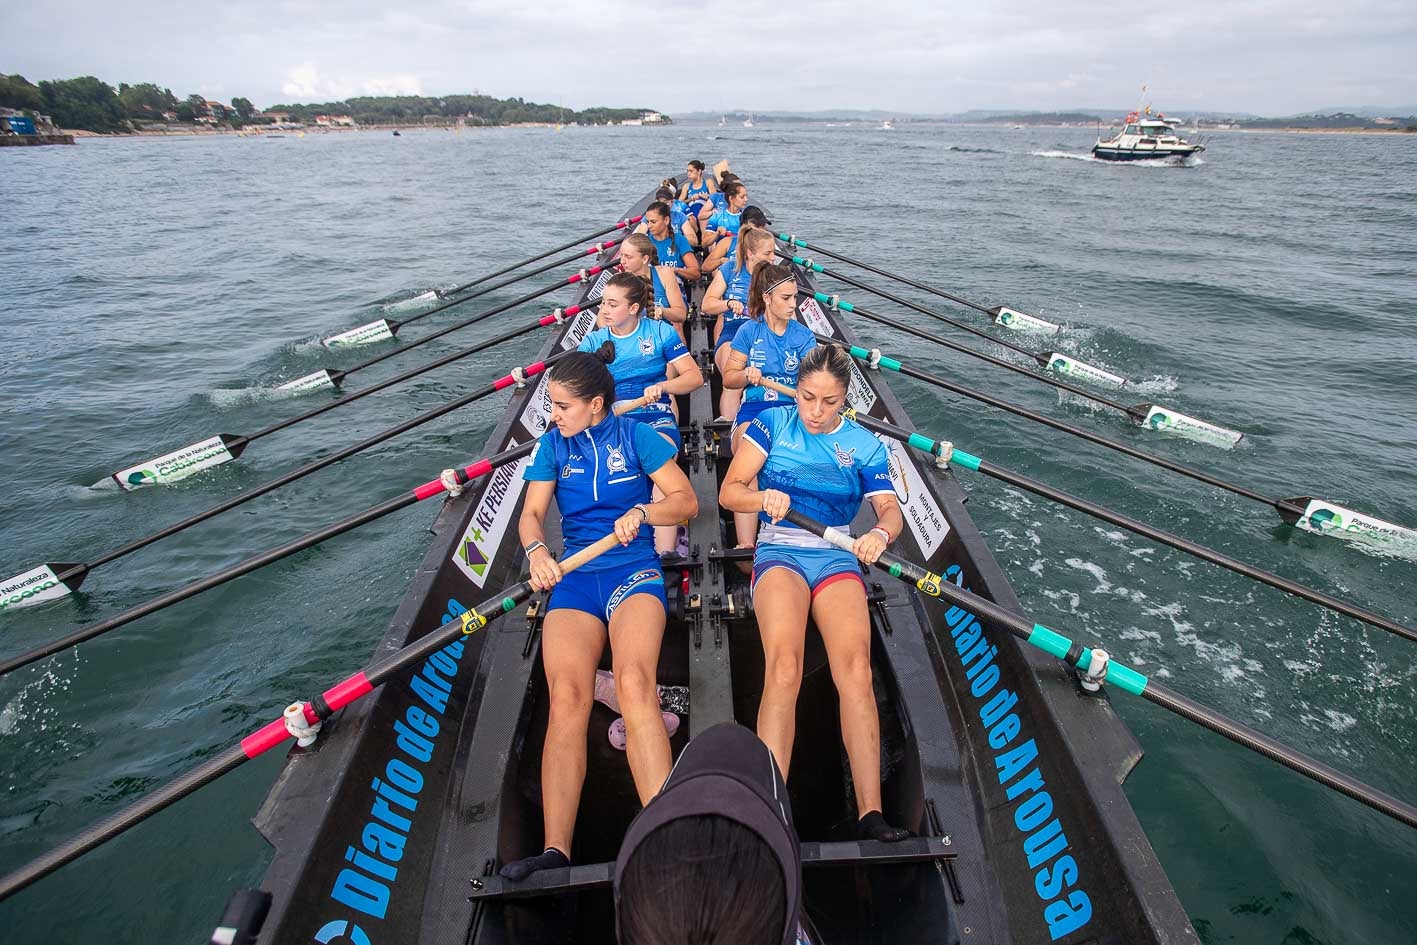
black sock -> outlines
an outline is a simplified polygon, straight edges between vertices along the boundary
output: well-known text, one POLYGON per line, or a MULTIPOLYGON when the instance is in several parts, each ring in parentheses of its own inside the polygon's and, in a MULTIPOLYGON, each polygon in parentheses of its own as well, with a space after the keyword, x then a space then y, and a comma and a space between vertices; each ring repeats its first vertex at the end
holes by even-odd
POLYGON ((511 862, 502 866, 499 872, 502 877, 514 881, 522 881, 538 870, 569 867, 570 862, 567 856, 558 849, 549 846, 543 853, 511 862))
POLYGON ((894 842, 910 837, 910 832, 904 829, 892 826, 886 821, 880 811, 872 810, 859 819, 857 830, 858 838, 865 840, 873 840, 885 842, 894 842))

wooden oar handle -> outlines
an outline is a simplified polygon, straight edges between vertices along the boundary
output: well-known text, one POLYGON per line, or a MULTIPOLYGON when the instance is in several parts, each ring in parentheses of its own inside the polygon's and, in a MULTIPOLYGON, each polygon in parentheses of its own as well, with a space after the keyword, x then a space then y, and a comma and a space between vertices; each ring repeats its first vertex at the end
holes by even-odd
POLYGON ((620 545, 619 540, 615 533, 611 532, 587 547, 558 562, 560 568, 563 575, 571 572, 588 563, 604 553, 620 545))
POLYGON ((643 396, 632 400, 622 401, 613 405, 613 412, 618 416, 641 408, 655 401, 643 396))
POLYGON ((767 378, 762 378, 757 386, 772 390, 795 399, 797 393, 795 388, 780 383, 767 378))

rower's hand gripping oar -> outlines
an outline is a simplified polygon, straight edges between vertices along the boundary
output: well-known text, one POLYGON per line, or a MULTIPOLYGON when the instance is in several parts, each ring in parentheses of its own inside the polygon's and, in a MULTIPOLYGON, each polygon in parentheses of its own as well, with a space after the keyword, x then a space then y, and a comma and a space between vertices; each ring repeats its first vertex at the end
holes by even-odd
MULTIPOLYGON (((323 721, 385 682, 405 674, 442 649, 453 645, 515 608, 534 593, 529 580, 525 578, 464 613, 459 618, 341 681, 309 701, 293 703, 277 718, 214 757, 0 879, 0 901, 12 895, 259 755, 295 737, 303 747, 313 742, 323 721)), ((563 575, 576 570, 620 543, 614 532, 559 562, 563 575)))
MULTIPOLYGON (((474 300, 532 277, 574 262, 585 256, 598 254, 619 245, 619 239, 594 244, 589 248, 461 297, 455 297, 463 288, 454 289, 439 298, 448 300, 402 320, 383 318, 324 339, 320 343, 327 348, 345 348, 370 344, 394 338, 401 328, 420 320, 474 300)), ((324 369, 282 385, 276 389, 305 391, 321 387, 320 378, 322 372, 330 375, 330 384, 336 386, 346 376, 382 359, 387 355, 342 371, 324 369)))
MULTIPOLYGON (((170 483, 236 459, 254 441, 408 379, 430 368, 425 366, 344 396, 248 435, 219 434, 182 448, 115 472, 95 486, 113 483, 125 491, 161 483, 170 483)), ((367 362, 364 366, 421 345, 437 338, 528 302, 561 288, 582 282, 605 271, 606 267, 596 266, 455 324, 451 325, 367 362)), ((579 312, 582 308, 573 306, 569 311, 579 312)))
POLYGON ((1277 499, 1178 462, 1154 455, 1080 427, 1039 413, 908 365, 897 359, 885 356, 879 350, 849 345, 831 336, 816 334, 818 342, 846 347, 854 358, 871 368, 892 370, 934 386, 994 407, 1242 497, 1274 508, 1284 522, 1320 534, 1350 539, 1411 558, 1417 555, 1417 531, 1360 513, 1328 501, 1307 496, 1287 499, 1277 499))
MULTIPOLYGON (((1104 651, 1085 647, 1047 627, 1030 621, 995 603, 960 588, 946 578, 886 550, 873 566, 911 585, 924 594, 951 603, 1083 671, 1086 685, 1097 685, 1105 681, 1175 713, 1411 827, 1417 827, 1417 807, 1386 794, 1180 694, 1114 660, 1104 651)), ((849 552, 853 548, 851 535, 818 522, 790 509, 785 520, 849 552)))
MULTIPOLYGON (((1167 433, 1212 446, 1229 449, 1238 444, 1243 437, 1243 433, 1202 420, 1169 408, 1150 403, 1130 406, 1046 375, 1035 373, 1010 361, 980 352, 843 300, 839 296, 816 292, 811 296, 816 302, 827 305, 833 309, 857 314, 867 319, 1002 368, 1110 408, 1127 416, 1133 423, 1146 429, 1167 433)), ((821 272, 823 267, 809 259, 793 256, 791 262, 814 272, 821 272)))
MULTIPOLYGON (((92 570, 132 553, 385 441, 485 397, 539 374, 562 354, 518 369, 486 385, 355 443, 154 532, 104 553, 86 562, 50 562, 0 582, 0 613, 64 597, 77 590, 92 570)), ((584 305, 556 311, 530 324, 445 356, 390 381, 394 383, 483 351, 537 329, 560 324, 600 304, 597 297, 584 305)))
MULTIPOLYGON (((775 234, 776 238, 790 246, 802 248, 849 264, 959 304, 988 316, 998 325, 1017 331, 1035 334, 1052 335, 1061 331, 1061 326, 1006 306, 987 307, 898 274, 884 270, 836 252, 812 244, 791 234, 775 234)), ((1050 369, 1057 370, 1061 369, 1049 364, 1050 369)), ((1064 369, 1062 373, 1072 373, 1064 369)))

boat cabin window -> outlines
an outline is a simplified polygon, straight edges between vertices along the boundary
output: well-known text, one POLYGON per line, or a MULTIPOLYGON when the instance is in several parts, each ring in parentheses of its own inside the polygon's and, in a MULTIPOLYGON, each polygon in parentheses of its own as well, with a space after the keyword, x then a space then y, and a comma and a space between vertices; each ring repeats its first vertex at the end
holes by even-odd
POLYGON ((1130 124, 1125 127, 1123 134, 1128 134, 1137 135, 1142 134, 1138 125, 1130 124))

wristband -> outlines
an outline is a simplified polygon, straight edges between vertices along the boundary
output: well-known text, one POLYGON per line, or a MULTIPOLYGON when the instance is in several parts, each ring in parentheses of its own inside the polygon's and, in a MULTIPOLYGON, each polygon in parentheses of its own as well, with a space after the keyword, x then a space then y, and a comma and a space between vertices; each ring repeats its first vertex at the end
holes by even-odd
POLYGON ((879 532, 888 546, 893 539, 888 530, 881 526, 877 525, 872 527, 869 532, 879 532))
POLYGON ((546 549, 547 547, 544 541, 538 540, 535 541, 524 549, 525 556, 529 559, 532 553, 539 549, 546 549))
POLYGON ((642 524, 648 524, 648 513, 646 508, 640 504, 633 505, 631 509, 640 511, 642 515, 642 524))

